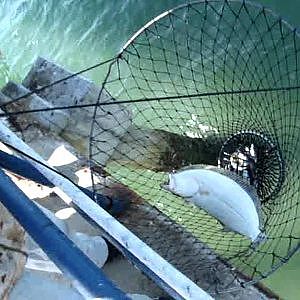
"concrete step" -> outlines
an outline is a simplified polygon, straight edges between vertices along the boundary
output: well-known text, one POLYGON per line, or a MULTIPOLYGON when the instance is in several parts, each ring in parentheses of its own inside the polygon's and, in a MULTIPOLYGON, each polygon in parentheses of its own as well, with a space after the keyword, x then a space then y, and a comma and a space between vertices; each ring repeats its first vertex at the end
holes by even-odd
MULTIPOLYGON (((28 119, 31 118, 32 122, 36 122, 40 126, 45 129, 53 132, 56 134, 60 134, 66 127, 69 122, 70 117, 67 111, 62 111, 57 110, 53 111, 38 112, 32 113, 26 115, 21 115, 16 118, 20 123, 24 122, 24 118, 28 119)), ((7 112, 14 111, 19 111, 39 109, 46 109, 54 107, 47 101, 35 94, 33 94, 27 98, 16 103, 6 106, 7 112)), ((2 90, 4 97, 0 95, 0 104, 5 104, 9 101, 23 96, 31 92, 27 88, 22 85, 13 82, 9 82, 2 90)))
MULTIPOLYGON (((112 154, 119 143, 120 138, 124 135, 131 124, 132 114, 128 109, 121 105, 117 104, 99 107, 97 108, 97 125, 95 128, 97 136, 99 152, 96 158, 99 164, 104 165, 112 154)), ((56 106, 70 106, 86 104, 95 104, 99 98, 99 103, 102 103, 115 100, 103 89, 100 97, 100 88, 87 79, 80 76, 76 76, 69 79, 37 92, 37 95, 49 102, 49 105, 56 106)), ((88 153, 90 132, 95 109, 94 107, 87 107, 89 108, 71 109, 67 110, 70 117, 61 135, 76 148, 82 153, 88 153)), ((72 75, 72 73, 58 65, 41 57, 38 57, 31 69, 23 81, 23 85, 30 90, 34 90, 72 75)))

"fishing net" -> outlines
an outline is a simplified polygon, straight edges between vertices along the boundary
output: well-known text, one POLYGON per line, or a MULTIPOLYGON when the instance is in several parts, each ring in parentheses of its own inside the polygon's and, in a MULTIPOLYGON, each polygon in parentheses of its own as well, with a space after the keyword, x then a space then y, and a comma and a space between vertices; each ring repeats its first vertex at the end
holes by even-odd
MULTIPOLYGON (((95 165, 100 166, 102 175, 134 192, 142 202, 154 208, 171 221, 169 226, 179 226, 194 237, 194 243, 201 241, 232 269, 244 275, 243 282, 253 282, 264 278, 289 259, 299 246, 300 226, 298 209, 299 203, 299 125, 299 80, 300 42, 297 32, 284 21, 269 10, 249 2, 231 1, 199 1, 177 7, 155 18, 138 31, 126 44, 119 55, 111 64, 95 109, 90 140, 90 156, 95 165), (252 247, 248 239, 234 232, 224 232, 218 221, 200 209, 161 189, 160 184, 165 181, 169 172, 191 164, 209 164, 235 172, 255 187, 260 200, 263 226, 268 239, 256 248, 252 247), (249 158, 253 162, 255 169, 255 179, 247 171, 249 158), (236 164, 231 163, 237 157, 236 164)), ((172 253, 180 252, 183 245, 174 241, 171 247, 166 241, 171 236, 163 236, 157 227, 155 238, 161 249, 167 246, 172 253)), ((192 255, 185 251, 183 265, 192 272, 200 271, 191 263, 192 255)), ((203 257, 202 268, 214 269, 214 261, 203 257)), ((99 173, 99 168, 93 171, 96 177, 99 173)))

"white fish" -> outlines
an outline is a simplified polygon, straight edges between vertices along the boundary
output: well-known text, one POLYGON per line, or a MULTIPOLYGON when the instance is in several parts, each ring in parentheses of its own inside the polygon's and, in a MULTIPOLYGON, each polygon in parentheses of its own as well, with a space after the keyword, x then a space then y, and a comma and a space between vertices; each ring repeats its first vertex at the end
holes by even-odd
POLYGON ((175 194, 184 198, 198 206, 217 219, 223 224, 225 230, 231 230, 247 237, 257 245, 266 237, 260 230, 260 219, 257 207, 254 202, 253 195, 234 180, 224 174, 221 170, 214 167, 199 168, 195 167, 190 167, 177 172, 169 174, 169 183, 162 185, 163 188, 175 194))

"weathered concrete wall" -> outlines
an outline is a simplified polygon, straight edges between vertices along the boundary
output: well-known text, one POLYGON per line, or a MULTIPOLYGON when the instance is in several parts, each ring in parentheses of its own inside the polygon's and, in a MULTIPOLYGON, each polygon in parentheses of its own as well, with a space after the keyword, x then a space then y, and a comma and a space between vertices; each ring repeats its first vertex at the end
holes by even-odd
MULTIPOLYGON (((57 110, 55 111, 48 111, 31 113, 28 115, 23 115, 19 116, 19 119, 30 118, 34 122, 35 122, 45 129, 46 129, 59 135, 66 127, 69 122, 70 116, 67 111, 61 111, 57 110)), ((35 94, 33 94, 25 99, 18 102, 18 103, 6 106, 7 111, 22 110, 49 109, 53 107, 51 104, 35 94)), ((31 92, 29 90, 20 84, 17 84, 13 82, 9 82, 2 90, 2 92, 6 97, 1 99, 5 100, 0 103, 1 104, 7 103, 7 99, 16 99, 31 92)))
POLYGON ((10 291, 14 285, 21 275, 26 261, 26 255, 24 247, 24 231, 18 223, 10 214, 4 206, 0 202, 0 299, 7 299, 10 291))
POLYGON ((11 99, 4 94, 0 91, 0 105, 2 105, 8 103, 11 99))
MULTIPOLYGON (((76 76, 41 91, 37 92, 37 95, 46 100, 53 106, 66 106, 90 104, 97 103, 99 97, 99 102, 100 106, 97 111, 97 128, 96 137, 99 148, 99 152, 96 157, 100 164, 104 165, 113 152, 115 148, 119 143, 119 139, 124 135, 131 123, 131 112, 127 110, 124 106, 118 104, 105 106, 100 107, 103 102, 114 101, 104 89, 100 96, 100 88, 88 80, 80 76, 76 76)), ((89 108, 72 109, 68 109, 69 119, 61 135, 68 141, 83 153, 88 153, 88 146, 91 127, 95 108, 90 106, 89 108)), ((43 58, 39 57, 24 80, 23 85, 30 90, 34 90, 40 87, 70 76, 72 73, 66 70, 58 65, 43 58)))

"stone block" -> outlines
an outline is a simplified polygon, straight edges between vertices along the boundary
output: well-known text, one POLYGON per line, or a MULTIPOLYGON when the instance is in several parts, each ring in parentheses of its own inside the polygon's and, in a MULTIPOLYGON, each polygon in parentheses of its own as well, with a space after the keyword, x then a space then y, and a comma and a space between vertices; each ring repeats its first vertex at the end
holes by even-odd
MULTIPOLYGON (((103 135, 103 132, 108 132, 110 136, 104 143, 99 143, 98 147, 103 155, 98 157, 100 165, 105 165, 106 161, 112 154, 121 137, 125 134, 132 123, 132 116, 130 111, 125 106, 117 104, 107 105, 101 106, 101 103, 109 102, 114 100, 104 89, 100 95, 100 88, 86 78, 79 76, 75 76, 37 92, 40 97, 47 100, 51 106, 69 106, 91 104, 96 104, 100 96, 100 105, 95 116, 96 122, 94 128, 93 136, 103 135)), ((68 109, 67 111, 70 116, 69 122, 62 132, 62 136, 75 147, 84 154, 88 153, 90 133, 95 111, 95 107, 82 108, 68 109)), ((73 74, 60 66, 43 58, 39 57, 23 81, 23 85, 32 90, 38 89, 44 86, 71 76, 73 74)))
POLYGON ((0 91, 0 105, 3 105, 9 102, 10 101, 12 100, 0 91))
MULTIPOLYGON (((63 111, 57 110, 51 111, 44 111, 31 113, 25 116, 28 120, 30 117, 33 121, 37 122, 40 126, 53 132, 59 134, 67 125, 69 121, 69 117, 68 113, 63 111)), ((23 99, 14 104, 7 106, 8 111, 17 110, 28 110, 43 109, 52 108, 53 106, 49 103, 37 95, 34 94, 30 96, 23 99), (14 109, 10 108, 14 107, 14 109)), ((2 90, 3 94, 11 99, 15 99, 27 94, 31 91, 20 84, 17 84, 13 82, 9 82, 2 90)))

